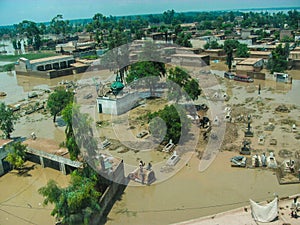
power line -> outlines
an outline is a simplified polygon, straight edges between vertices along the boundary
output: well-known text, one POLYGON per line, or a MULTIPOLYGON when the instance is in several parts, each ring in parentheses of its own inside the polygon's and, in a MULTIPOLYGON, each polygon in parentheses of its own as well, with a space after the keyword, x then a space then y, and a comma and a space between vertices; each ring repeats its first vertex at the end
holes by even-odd
POLYGON ((240 202, 236 202, 224 204, 219 204, 206 206, 194 207, 177 208, 169 209, 158 209, 140 210, 126 210, 126 212, 137 213, 149 213, 154 212, 152 213, 159 212, 172 212, 177 211, 194 210, 205 209, 212 208, 228 206, 236 205, 246 203, 248 203, 248 201, 242 201, 240 202))
POLYGON ((168 212, 177 211, 194 210, 205 209, 209 208, 213 208, 227 206, 239 204, 246 203, 249 201, 244 201, 242 202, 238 202, 225 204, 213 205, 208 206, 194 207, 177 208, 169 209, 159 209, 141 210, 137 210, 135 211, 131 210, 127 210, 127 212, 142 213, 159 212, 168 212))

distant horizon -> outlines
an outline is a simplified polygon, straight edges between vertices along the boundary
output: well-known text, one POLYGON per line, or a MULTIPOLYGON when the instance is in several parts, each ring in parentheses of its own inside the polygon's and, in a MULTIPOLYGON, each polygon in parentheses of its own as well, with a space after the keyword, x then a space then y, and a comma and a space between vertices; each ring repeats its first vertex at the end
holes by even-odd
POLYGON ((182 2, 179 0, 162 0, 158 3, 155 3, 155 0, 144 0, 143 2, 139 0, 85 0, 84 2, 81 0, 50 0, 29 0, 25 1, 17 0, 0 0, 0 27, 11 26, 26 20, 32 21, 36 23, 45 23, 50 22, 52 18, 59 14, 63 15, 63 20, 80 20, 91 19, 96 13, 100 13, 106 16, 124 17, 131 16, 157 14, 161 14, 165 11, 174 9, 175 13, 196 13, 200 12, 233 11, 235 12, 240 11, 277 11, 296 10, 300 9, 300 1, 296 0, 266 0, 262 1, 258 0, 253 0, 249 3, 238 0, 227 0, 225 4, 222 0, 210 0, 209 2, 200 0, 189 0, 182 2), (22 4, 26 1, 26 5, 22 4), (13 10, 15 13, 11 14, 13 10))
MULTIPOLYGON (((233 11, 231 12, 254 11, 264 11, 264 10, 268 11, 272 11, 295 10, 299 10, 300 12, 300 7, 296 6, 298 7, 278 7, 258 8, 245 8, 237 9, 217 10, 212 10, 192 11, 175 11, 175 13, 192 13, 211 12, 228 12, 233 11)), ((162 12, 160 13, 151 13, 139 14, 119 15, 103 15, 106 16, 124 17, 137 16, 157 15, 164 13, 162 12)), ((92 17, 81 18, 65 19, 64 17, 64 20, 74 21, 75 20, 91 20, 94 15, 90 16, 92 17)), ((0 25, 0 27, 9 27, 22 22, 23 20, 17 23, 4 25, 0 25)), ((51 20, 47 21, 32 21, 38 24, 41 23, 50 23, 51 20)), ((52 16, 55 17, 56 15, 52 16)), ((168 9, 171 10, 173 9, 168 9)))

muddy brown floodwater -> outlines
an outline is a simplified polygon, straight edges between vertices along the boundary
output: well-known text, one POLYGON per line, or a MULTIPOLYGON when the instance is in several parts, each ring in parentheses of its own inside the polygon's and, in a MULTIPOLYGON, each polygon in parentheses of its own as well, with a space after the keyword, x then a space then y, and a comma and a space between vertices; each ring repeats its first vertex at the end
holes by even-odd
POLYGON ((34 168, 27 173, 19 176, 16 171, 12 171, 0 178, 0 224, 3 225, 19 224, 28 225, 51 225, 55 224, 55 219, 50 214, 53 208, 53 205, 43 206, 43 197, 38 194, 38 189, 46 185, 49 180, 52 179, 56 181, 60 186, 64 187, 68 185, 69 177, 62 174, 60 172, 50 168, 41 168, 41 166, 30 162, 26 162, 25 166, 34 168))
MULTIPOLYGON (((230 166, 230 158, 237 155, 238 151, 230 150, 225 146, 207 170, 199 172, 199 159, 194 154, 189 162, 177 173, 172 177, 162 182, 158 182, 149 186, 135 185, 129 185, 118 202, 113 207, 108 217, 107 224, 113 225, 118 224, 169 224, 217 213, 249 204, 249 198, 258 201, 272 199, 276 194, 280 197, 300 193, 300 184, 286 185, 279 185, 274 170, 262 169, 234 168, 230 166)), ((279 83, 272 81, 258 81, 248 84, 220 79, 222 89, 227 91, 231 98, 226 104, 233 108, 233 113, 250 112, 254 116, 253 125, 255 136, 252 140, 253 148, 263 151, 270 149, 278 155, 279 150, 285 148, 295 152, 300 143, 290 131, 283 132, 283 128, 288 131, 290 124, 281 123, 286 118, 296 123, 300 127, 299 109, 300 81, 295 79, 292 85, 279 83), (287 114, 277 113, 273 110, 282 103, 293 109, 287 114), (264 125, 271 121, 276 125, 274 132, 264 133, 264 125), (260 146, 257 139, 258 134, 265 134, 267 144, 260 146), (279 140, 276 147, 269 145, 269 139, 275 137, 279 140), (257 102, 257 90, 259 83, 261 87, 261 102, 257 102)), ((49 179, 55 179, 61 186, 66 186, 69 181, 69 176, 64 176, 58 171, 48 168, 43 169, 38 165, 28 162, 27 167, 35 167, 23 176, 18 176, 14 170, 0 178, 0 224, 6 225, 15 224, 54 224, 54 219, 50 214, 52 206, 43 207, 43 197, 38 194, 37 190, 46 184, 49 179)), ((0 91, 5 91, 8 95, 0 100, 9 104, 15 103, 27 97, 28 93, 36 88, 52 88, 63 80, 80 80, 82 75, 71 76, 49 80, 38 78, 19 76, 12 73, 0 73, 0 91)), ((64 140, 64 127, 57 127, 53 124, 52 119, 49 115, 43 115, 39 113, 34 113, 20 119, 12 136, 29 136, 33 131, 38 138, 54 140, 58 144, 64 140)), ((123 152, 116 150, 115 155, 122 158, 129 163, 135 164, 139 159, 156 161, 165 157, 164 153, 152 151, 136 153, 132 151, 123 152)), ((240 146, 246 124, 235 124, 238 132, 231 144, 240 146)), ((115 136, 113 130, 105 127, 103 136, 110 138, 115 136)), ((134 135, 145 127, 138 124, 133 124, 136 128, 134 135)), ((109 71, 104 71, 102 76, 105 80, 112 75, 109 71)), ((134 109, 131 113, 132 117, 140 113, 134 109)), ((100 116, 99 120, 106 120, 106 116, 100 116)), ((293 71, 296 78, 300 71, 293 71)), ((91 72, 85 76, 98 75, 91 72)), ((205 146, 198 146, 201 151, 205 146)), ((204 99, 200 97, 199 104, 204 99)), ((278 157, 279 161, 284 159, 278 157)))

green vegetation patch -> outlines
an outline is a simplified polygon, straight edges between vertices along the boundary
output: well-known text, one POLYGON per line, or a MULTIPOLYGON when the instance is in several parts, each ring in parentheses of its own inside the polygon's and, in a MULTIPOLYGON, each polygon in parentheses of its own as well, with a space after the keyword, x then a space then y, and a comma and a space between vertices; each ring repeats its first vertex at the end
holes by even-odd
POLYGON ((16 55, 0 55, 0 61, 10 62, 14 62, 18 60, 19 58, 23 57, 28 59, 31 60, 42 58, 51 57, 51 56, 55 56, 59 55, 59 54, 51 52, 35 52, 37 53, 32 53, 16 55))

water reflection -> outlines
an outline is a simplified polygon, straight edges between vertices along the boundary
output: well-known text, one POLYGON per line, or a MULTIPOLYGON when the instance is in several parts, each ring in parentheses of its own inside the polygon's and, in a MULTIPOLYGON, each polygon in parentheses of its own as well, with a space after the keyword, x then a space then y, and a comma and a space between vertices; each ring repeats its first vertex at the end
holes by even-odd
POLYGON ((238 83, 234 81, 233 96, 231 97, 235 97, 238 99, 250 97, 256 97, 258 94, 258 90, 259 84, 261 87, 261 98, 272 98, 275 103, 284 104, 293 104, 300 105, 300 101, 299 97, 300 91, 300 80, 293 80, 292 84, 283 83, 281 82, 277 82, 273 80, 255 80, 254 83, 244 83, 240 82, 238 83), (239 87, 244 87, 242 89, 239 87))
MULTIPOLYGON (((58 85, 61 81, 77 81, 84 78, 93 77, 99 77, 99 72, 95 71, 89 72, 82 74, 78 74, 72 75, 51 79, 45 78, 41 78, 28 76, 16 75, 15 70, 10 72, 0 72, 0 92, 5 92, 7 95, 4 97, 0 97, 0 101, 3 101, 7 104, 12 104, 24 99, 28 98, 28 93, 34 90, 40 90, 51 89, 58 85)), ((101 72, 101 79, 104 80, 113 75, 111 71, 105 70, 101 72)))

